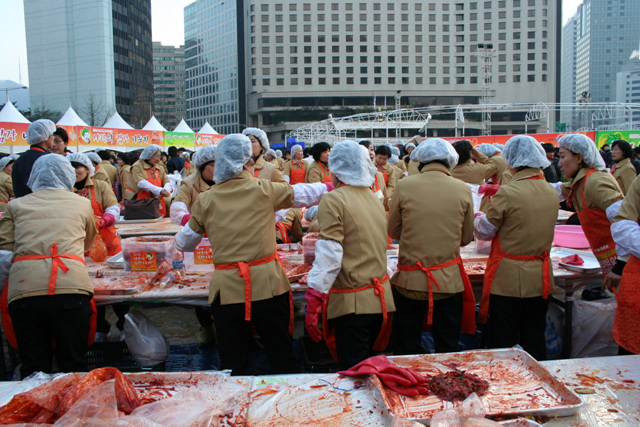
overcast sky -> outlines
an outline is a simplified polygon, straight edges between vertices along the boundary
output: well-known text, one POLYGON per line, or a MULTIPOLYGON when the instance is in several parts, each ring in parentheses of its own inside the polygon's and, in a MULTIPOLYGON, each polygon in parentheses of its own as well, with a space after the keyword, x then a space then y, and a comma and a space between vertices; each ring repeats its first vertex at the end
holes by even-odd
MULTIPOLYGON (((11 80, 28 85, 28 70, 24 21, 23 0, 0 0, 0 14, 2 21, 0 28, 0 80, 11 80)), ((159 41, 164 44, 178 46, 184 43, 183 8, 195 0, 151 0, 152 10, 152 41, 159 41)), ((563 0, 563 23, 576 12, 578 6, 583 0, 563 0)), ((51 30, 55 32, 55 26, 51 25, 51 30)))

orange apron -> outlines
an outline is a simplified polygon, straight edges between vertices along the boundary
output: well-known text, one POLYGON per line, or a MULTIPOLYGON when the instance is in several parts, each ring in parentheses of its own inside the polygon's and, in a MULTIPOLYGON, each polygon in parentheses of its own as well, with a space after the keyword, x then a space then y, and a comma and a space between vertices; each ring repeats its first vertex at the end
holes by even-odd
POLYGON ((613 328, 613 336, 615 340, 620 346, 629 351, 636 354, 640 354, 640 259, 632 255, 624 268, 617 294, 617 308, 613 328))
POLYGON ((324 165, 322 163, 318 162, 321 170, 321 172, 323 179, 321 182, 324 183, 328 183, 332 181, 331 178, 331 174, 327 166, 327 169, 326 167, 327 172, 326 176, 324 172, 325 168, 324 165))
POLYGON ((336 348, 335 331, 332 324, 327 317, 328 305, 331 293, 349 293, 358 292, 373 288, 376 295, 380 296, 380 301, 382 312, 383 320, 380 331, 372 348, 377 351, 384 351, 387 346, 392 326, 391 317, 387 312, 385 297, 384 298, 385 291, 383 283, 389 279, 386 273, 383 278, 379 280, 376 277, 371 280, 372 284, 352 289, 340 289, 333 287, 330 290, 328 295, 323 304, 323 316, 322 320, 323 326, 323 336, 329 350, 334 360, 338 361, 336 348))
MULTIPOLYGON (((251 321, 251 307, 252 299, 251 294, 252 288, 250 266, 265 264, 277 259, 286 276, 286 272, 280 260, 276 248, 276 250, 272 255, 250 262, 240 262, 228 264, 214 264, 214 270, 227 270, 238 269, 238 274, 244 280, 245 308, 245 312, 244 321, 251 321)), ((289 334, 293 336, 293 319, 294 315, 293 310, 293 301, 292 292, 289 290, 290 315, 289 330, 289 334)))
MULTIPOLYGON (((48 295, 55 295, 55 288, 58 271, 60 268, 65 274, 70 270, 64 263, 62 258, 71 259, 85 263, 85 259, 78 256, 63 254, 59 255, 57 252, 57 244, 51 245, 51 255, 26 255, 18 256, 13 259, 13 263, 22 261, 46 259, 52 258, 53 262, 48 285, 48 295)), ((9 284, 8 281, 0 297, 0 316, 7 340, 11 347, 17 350, 18 346, 16 337, 8 307, 8 292, 9 284)), ((88 338, 88 346, 92 345, 95 337, 97 322, 97 311, 93 295, 90 302, 92 312, 90 322, 90 326, 88 338)))
POLYGON ((280 234, 282 243, 287 244, 291 243, 291 242, 288 235, 288 230, 291 228, 292 224, 288 225, 284 225, 282 222, 278 221, 276 224, 276 228, 277 230, 280 234))
MULTIPOLYGON (((117 235, 116 230, 114 225, 99 230, 101 236, 107 248, 108 255, 112 256, 122 251, 120 240, 117 235)), ((94 185, 90 186, 91 198, 91 205, 95 215, 99 217, 103 216, 104 212, 100 203, 98 203, 95 194, 94 185)))
POLYGON ((457 264, 464 284, 463 298, 463 308, 461 328, 462 332, 468 334, 473 334, 476 332, 475 311, 475 299, 471 283, 464 268, 460 254, 455 259, 429 267, 424 267, 419 260, 415 266, 398 265, 398 271, 422 271, 427 275, 428 283, 428 304, 427 325, 433 325, 433 285, 435 285, 436 289, 440 290, 439 285, 432 273, 432 271, 446 268, 457 264))
POLYGON ((381 190, 377 174, 374 177, 374 183, 371 188, 371 189, 375 196, 382 200, 384 199, 384 195, 381 190))
POLYGON ((304 164, 301 162, 298 163, 302 166, 301 167, 300 169, 295 169, 294 165, 299 162, 296 162, 292 161, 290 175, 290 184, 293 185, 299 183, 304 183, 305 181, 306 176, 306 172, 304 168, 304 164))
POLYGON ((388 185, 389 178, 387 169, 385 169, 382 167, 378 167, 378 171, 383 173, 384 180, 385 184, 385 185, 389 186, 388 185))
POLYGON ((585 176, 581 194, 583 206, 583 210, 577 213, 584 232, 588 240, 592 251, 598 260, 602 269, 603 276, 610 272, 615 265, 617 260, 617 254, 615 250, 615 243, 612 237, 610 229, 611 225, 604 210, 593 208, 588 208, 584 194, 587 179, 591 174, 595 172, 595 169, 590 169, 585 176))
MULTIPOLYGON (((163 187, 160 172, 153 167, 149 169, 146 169, 147 179, 150 183, 158 187, 163 187), (154 170, 154 177, 152 177, 151 170, 154 170)), ((144 190, 139 190, 136 197, 136 200, 140 200, 148 198, 154 197, 152 194, 144 190)), ((163 197, 159 197, 160 203, 159 211, 163 218, 166 216, 166 206, 165 201, 163 197)), ((132 189, 126 188, 132 191, 132 189)))

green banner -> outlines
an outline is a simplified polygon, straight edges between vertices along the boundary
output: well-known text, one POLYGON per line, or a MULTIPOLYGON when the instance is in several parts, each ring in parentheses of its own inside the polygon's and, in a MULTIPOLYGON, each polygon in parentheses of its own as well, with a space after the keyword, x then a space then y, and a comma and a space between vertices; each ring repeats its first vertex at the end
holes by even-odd
POLYGON ((632 147, 640 146, 640 130, 623 131, 617 130, 619 131, 596 131, 596 144, 600 150, 604 144, 611 145, 612 141, 620 140, 624 140, 630 143, 632 147))
POLYGON ((195 134, 193 133, 167 132, 164 132, 165 141, 164 139, 165 146, 188 147, 195 147, 195 134))

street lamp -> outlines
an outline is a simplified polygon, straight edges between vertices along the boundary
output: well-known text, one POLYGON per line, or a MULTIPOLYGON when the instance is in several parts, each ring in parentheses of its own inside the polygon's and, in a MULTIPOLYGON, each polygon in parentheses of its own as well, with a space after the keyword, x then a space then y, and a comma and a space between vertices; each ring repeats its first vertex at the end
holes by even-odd
POLYGON ((17 86, 12 88, 6 87, 0 89, 3 89, 5 92, 5 102, 9 102, 9 99, 8 92, 13 90, 22 89, 27 89, 27 86, 17 86))

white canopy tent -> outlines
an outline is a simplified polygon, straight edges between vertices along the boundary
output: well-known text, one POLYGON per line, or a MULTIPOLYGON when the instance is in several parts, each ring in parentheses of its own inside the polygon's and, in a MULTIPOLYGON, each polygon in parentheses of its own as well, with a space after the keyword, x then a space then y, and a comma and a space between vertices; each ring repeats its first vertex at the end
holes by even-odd
POLYGON ((183 118, 178 125, 173 131, 174 132, 187 133, 195 133, 187 124, 184 120, 183 118))
POLYGON ((156 118, 155 116, 152 116, 145 126, 141 129, 143 130, 156 131, 167 131, 156 118))
POLYGON ((126 129, 133 130, 134 128, 124 121, 117 111, 104 123, 102 127, 107 128, 122 129, 126 129))
POLYGON ((59 126, 88 126, 78 115, 70 105, 68 109, 65 113, 56 124, 59 126))
POLYGON ((209 134, 216 135, 219 133, 214 129, 213 129, 207 120, 198 133, 201 134, 209 134))
POLYGON ((21 123, 32 123, 24 117, 9 100, 0 111, 0 122, 21 123))

